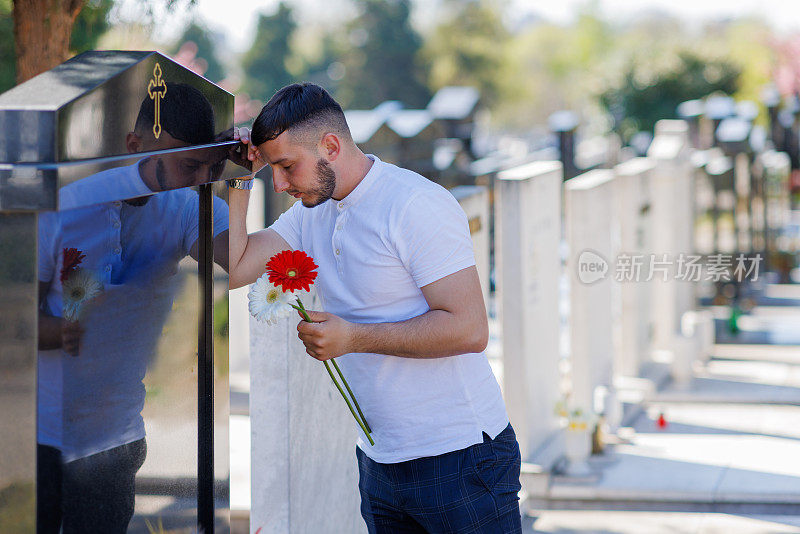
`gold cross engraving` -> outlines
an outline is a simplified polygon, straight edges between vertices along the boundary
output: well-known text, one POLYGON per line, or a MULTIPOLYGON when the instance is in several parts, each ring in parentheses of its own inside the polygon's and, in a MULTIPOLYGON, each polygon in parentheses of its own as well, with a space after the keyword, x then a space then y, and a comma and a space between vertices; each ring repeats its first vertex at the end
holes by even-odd
POLYGON ((161 131, 160 116, 160 101, 166 95, 167 87, 163 80, 161 79, 162 73, 159 63, 156 63, 153 72, 154 78, 149 81, 148 90, 149 97, 154 100, 154 107, 155 105, 153 132, 157 140, 160 136, 161 131))

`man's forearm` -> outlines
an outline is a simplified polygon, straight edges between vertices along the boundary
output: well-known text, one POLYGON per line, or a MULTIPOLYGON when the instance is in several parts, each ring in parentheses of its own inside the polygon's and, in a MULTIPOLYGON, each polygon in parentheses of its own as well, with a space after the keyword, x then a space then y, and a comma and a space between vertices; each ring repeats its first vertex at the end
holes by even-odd
POLYGON ((229 187, 228 191, 229 217, 229 274, 231 281, 231 287, 238 287, 239 284, 233 285, 238 279, 236 271, 240 261, 243 256, 247 246, 248 236, 246 225, 247 211, 249 202, 250 190, 229 187))
POLYGON ((450 312, 442 310, 431 310, 421 315, 404 321, 393 323, 352 323, 352 352, 385 354, 413 358, 436 358, 483 351, 486 347, 488 339, 488 325, 468 323, 450 312))

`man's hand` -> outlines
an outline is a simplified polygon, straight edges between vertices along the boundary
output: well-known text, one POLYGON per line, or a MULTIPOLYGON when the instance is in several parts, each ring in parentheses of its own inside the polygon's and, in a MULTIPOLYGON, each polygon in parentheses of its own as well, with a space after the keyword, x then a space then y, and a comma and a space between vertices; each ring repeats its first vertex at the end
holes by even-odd
POLYGON ((318 360, 323 361, 337 357, 350 352, 352 324, 338 316, 325 312, 307 311, 312 322, 300 321, 297 326, 298 336, 304 343, 307 353, 318 360))
POLYGON ((80 343, 80 338, 84 331, 78 322, 69 321, 65 319, 61 319, 61 345, 63 350, 72 356, 78 356, 80 343))
POLYGON ((238 145, 234 145, 229 148, 228 157, 232 162, 249 170, 253 174, 259 171, 265 164, 259 152, 255 146, 250 143, 250 130, 247 128, 242 128, 234 127, 231 135, 234 140, 240 141, 238 145))

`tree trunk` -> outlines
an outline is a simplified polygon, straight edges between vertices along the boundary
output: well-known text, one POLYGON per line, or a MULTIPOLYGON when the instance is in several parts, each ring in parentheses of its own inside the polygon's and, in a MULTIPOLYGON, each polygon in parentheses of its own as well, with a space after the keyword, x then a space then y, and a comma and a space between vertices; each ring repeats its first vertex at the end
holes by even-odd
POLYGON ((16 47, 17 83, 21 83, 65 61, 69 56, 69 44, 73 24, 83 5, 86 0, 14 0, 13 10, 15 43, 16 47))

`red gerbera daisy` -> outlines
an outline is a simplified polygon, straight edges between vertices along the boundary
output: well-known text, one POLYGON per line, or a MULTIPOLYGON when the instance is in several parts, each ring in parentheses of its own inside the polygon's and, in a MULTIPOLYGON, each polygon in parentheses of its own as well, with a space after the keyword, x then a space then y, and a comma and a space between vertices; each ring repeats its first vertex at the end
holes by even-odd
POLYGON ((281 286, 283 292, 292 291, 302 289, 308 292, 317 275, 315 270, 318 266, 314 263, 313 259, 302 251, 296 250, 291 251, 285 250, 271 257, 267 263, 266 267, 270 283, 281 286))
POLYGON ((60 281, 63 283, 67 278, 77 267, 86 256, 81 251, 75 248, 63 248, 63 257, 62 268, 60 274, 60 281))

